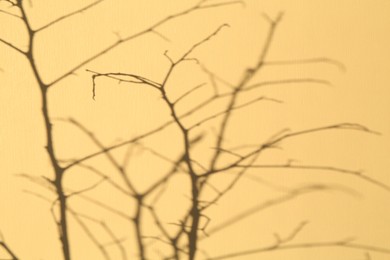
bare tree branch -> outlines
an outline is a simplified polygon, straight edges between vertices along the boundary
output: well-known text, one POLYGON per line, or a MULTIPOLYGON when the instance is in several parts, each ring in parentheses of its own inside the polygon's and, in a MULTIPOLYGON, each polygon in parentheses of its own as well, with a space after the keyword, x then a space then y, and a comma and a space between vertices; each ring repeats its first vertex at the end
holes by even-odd
POLYGON ((234 90, 227 108, 227 112, 221 122, 217 141, 215 146, 217 149, 210 162, 210 169, 214 169, 217 163, 220 156, 220 152, 219 148, 222 148, 224 137, 226 133, 228 124, 230 120, 231 116, 231 111, 236 105, 239 93, 254 76, 263 66, 266 58, 268 54, 277 27, 283 16, 281 12, 274 21, 270 21, 270 27, 262 50, 256 65, 252 68, 247 69, 239 83, 234 89, 234 90))
POLYGON ((70 120, 65 120, 72 124, 78 128, 83 132, 104 152, 106 156, 111 163, 117 170, 122 178, 129 189, 129 190, 135 194, 137 193, 135 188, 133 184, 129 178, 127 174, 126 169, 121 167, 121 166, 117 161, 110 153, 109 151, 106 151, 106 147, 98 140, 96 136, 83 125, 79 122, 72 118, 68 119, 70 120))
POLYGON ((250 250, 233 253, 209 258, 206 260, 211 260, 226 259, 247 256, 245 255, 257 254, 282 250, 300 249, 317 248, 337 248, 337 247, 346 249, 359 250, 359 251, 364 250, 372 252, 381 253, 386 255, 390 255, 390 249, 386 248, 377 247, 369 245, 364 244, 352 243, 347 239, 345 240, 339 240, 327 242, 316 242, 298 243, 283 245, 273 245, 266 247, 250 250))
MULTIPOLYGON (((111 72, 103 73, 91 70, 87 70, 92 76, 92 95, 95 100, 97 79, 101 77, 145 87, 150 87, 158 91, 169 112, 171 119, 154 128, 128 140, 112 145, 106 145, 95 135, 94 131, 73 118, 62 120, 75 126, 91 140, 98 150, 83 157, 65 161, 57 158, 53 135, 53 130, 48 91, 54 85, 122 44, 147 34, 155 34, 165 40, 170 41, 160 30, 162 26, 176 19, 201 10, 237 4, 245 5, 245 1, 225 0, 199 0, 192 6, 152 23, 149 27, 123 38, 117 33, 118 39, 91 56, 77 63, 49 83, 45 83, 41 75, 35 54, 36 34, 95 7, 105 0, 98 0, 70 13, 63 15, 36 29, 32 28, 22 0, 1 0, 20 10, 20 16, 1 9, 0 13, 20 18, 26 27, 28 36, 27 51, 1 38, 1 43, 26 56, 40 90, 42 111, 45 131, 45 144, 53 175, 51 178, 20 175, 50 191, 55 195, 53 200, 31 190, 26 192, 51 203, 50 210, 57 226, 64 260, 71 260, 71 255, 67 216, 71 214, 85 233, 98 249, 105 259, 111 259, 107 246, 115 246, 123 260, 127 259, 125 240, 116 235, 110 225, 98 217, 77 212, 69 206, 68 198, 79 199, 93 206, 92 210, 104 210, 115 217, 126 220, 133 233, 137 257, 141 260, 147 260, 152 251, 145 239, 151 239, 169 246, 170 256, 163 255, 157 247, 156 252, 164 259, 179 260, 184 257, 190 260, 197 259, 200 252, 199 241, 237 223, 254 214, 291 201, 303 195, 335 189, 350 192, 347 188, 336 185, 315 184, 296 188, 274 188, 272 192, 283 192, 280 196, 264 201, 231 217, 226 221, 213 226, 214 220, 207 209, 217 203, 229 193, 249 170, 260 169, 277 169, 324 171, 354 176, 384 189, 390 192, 390 187, 384 183, 364 175, 360 172, 326 165, 297 165, 290 163, 262 164, 258 163, 263 152, 268 149, 281 147, 283 141, 296 137, 305 137, 315 133, 331 130, 355 130, 368 133, 379 134, 360 124, 345 123, 306 129, 294 132, 282 131, 265 141, 254 146, 246 146, 245 153, 238 149, 226 147, 230 137, 228 134, 235 111, 263 101, 282 102, 278 100, 261 96, 241 103, 240 99, 244 94, 261 87, 294 84, 311 84, 332 85, 329 81, 313 77, 298 77, 253 81, 266 66, 282 66, 312 64, 316 63, 335 66, 344 71, 345 67, 341 62, 325 57, 304 59, 270 60, 268 56, 283 14, 279 13, 274 20, 266 14, 262 14, 269 25, 263 45, 254 64, 245 67, 237 81, 232 83, 205 67, 194 55, 199 48, 214 38, 227 24, 222 25, 199 41, 192 45, 177 58, 173 59, 165 52, 169 65, 161 82, 131 73, 119 72, 111 72), (209 84, 214 92, 180 114, 175 106, 206 85, 206 82, 193 87, 171 100, 171 79, 179 66, 188 61, 195 61, 209 78, 209 84), (169 163, 170 169, 155 179, 143 190, 139 190, 130 177, 128 163, 132 162, 134 148, 141 151, 146 151, 152 155, 169 163), (167 223, 161 216, 158 207, 166 194, 168 183, 172 181, 177 174, 184 174, 188 179, 187 202, 184 214, 179 218, 167 223), (183 149, 174 160, 164 154, 160 148, 144 145, 143 140, 156 135, 172 125, 183 149), (87 184, 87 188, 76 190, 65 188, 63 181, 65 173, 76 165, 82 171, 87 170, 98 176, 98 180, 87 184), (203 141, 204 132, 195 136, 195 128, 217 118, 221 119, 212 130, 214 134, 203 143, 207 145, 213 137, 211 155, 205 162, 194 148, 197 143, 203 141), (106 182, 108 188, 116 190, 125 196, 124 209, 117 205, 113 206, 101 199, 86 195, 86 192, 96 188, 106 182), (115 171, 107 173, 102 170, 106 165, 88 165, 84 162, 104 154, 115 171), (235 175, 221 188, 210 181, 217 173, 235 175), (199 116, 194 125, 185 125, 184 119, 199 116), (112 151, 121 147, 127 148, 124 156, 118 156, 112 151), (204 111, 214 105, 220 105, 219 101, 225 102, 221 110, 204 111), (97 236, 95 228, 103 229, 104 237, 97 236), (174 233, 167 227, 174 224, 177 228, 174 233), (101 243, 105 236, 109 238, 107 243, 101 243), (155 229, 144 228, 150 224, 154 225, 155 229), (118 180, 114 179, 116 171, 119 176, 118 180), (205 111, 207 116, 199 115, 205 111)), ((212 257, 204 256, 208 259, 223 259, 279 250, 298 248, 340 247, 367 251, 366 259, 370 259, 369 251, 390 254, 388 249, 355 243, 349 239, 321 242, 295 243, 296 238, 302 231, 307 222, 302 222, 285 235, 275 234, 275 242, 268 246, 212 257)), ((1 239, 0 246, 14 259, 18 259, 1 239)))
POLYGON ((159 132, 163 130, 172 124, 173 124, 173 120, 172 120, 165 123, 154 129, 143 134, 133 138, 112 146, 108 146, 104 149, 88 155, 76 160, 63 168, 67 170, 77 165, 95 157, 100 155, 105 154, 110 151, 124 146, 133 143, 135 143, 147 137, 159 132))
POLYGON ((69 198, 73 196, 74 196, 90 191, 96 188, 104 182, 106 181, 106 178, 103 177, 103 178, 99 180, 99 181, 92 185, 88 187, 81 190, 76 191, 72 192, 71 193, 66 195, 67 198, 69 198))
POLYGON ((244 155, 239 159, 234 162, 227 165, 218 169, 212 170, 201 175, 205 176, 228 170, 240 164, 247 159, 251 157, 260 153, 266 149, 270 148, 283 141, 295 137, 302 136, 314 133, 326 131, 331 130, 355 130, 369 133, 378 134, 378 133, 367 128, 359 124, 345 123, 340 124, 332 125, 322 127, 312 128, 300 131, 284 134, 271 139, 263 144, 258 146, 260 147, 244 155))
POLYGON ((192 93, 206 85, 206 83, 203 83, 199 84, 189 90, 176 99, 173 103, 175 105, 183 99, 188 96, 192 94, 192 93))
POLYGON ((109 176, 98 169, 92 166, 81 163, 77 165, 77 166, 81 168, 86 169, 105 179, 106 182, 110 184, 113 188, 119 191, 125 195, 128 196, 133 196, 133 194, 127 190, 122 187, 110 178, 109 176))
POLYGON ((8 254, 11 258, 11 260, 19 260, 19 259, 14 252, 7 244, 2 238, 0 242, 0 247, 2 247, 8 254))
POLYGON ((26 52, 12 44, 13 43, 10 43, 7 41, 0 38, 0 42, 1 42, 14 50, 23 55, 26 55, 26 52))
POLYGON ((124 82, 136 84, 143 84, 148 85, 154 88, 159 89, 161 86, 161 84, 151 80, 137 75, 124 73, 116 72, 118 73, 100 73, 90 70, 87 69, 88 72, 95 73, 92 77, 93 87, 93 94, 92 98, 95 99, 96 93, 96 78, 101 77, 106 77, 114 79, 119 81, 120 82, 124 82), (119 77, 125 77, 134 78, 135 80, 129 79, 131 80, 127 80, 119 77))
POLYGON ((119 39, 115 42, 109 46, 87 59, 81 62, 75 66, 67 72, 60 76, 58 78, 47 84, 48 86, 52 86, 67 77, 71 75, 76 71, 92 61, 102 56, 115 48, 120 45, 124 43, 139 37, 150 32, 154 32, 160 26, 170 21, 199 10, 207 8, 224 6, 238 3, 236 2, 228 2, 215 5, 207 7, 201 5, 206 1, 202 0, 195 5, 183 11, 170 15, 159 21, 153 24, 152 26, 137 33, 129 36, 122 39, 119 39))

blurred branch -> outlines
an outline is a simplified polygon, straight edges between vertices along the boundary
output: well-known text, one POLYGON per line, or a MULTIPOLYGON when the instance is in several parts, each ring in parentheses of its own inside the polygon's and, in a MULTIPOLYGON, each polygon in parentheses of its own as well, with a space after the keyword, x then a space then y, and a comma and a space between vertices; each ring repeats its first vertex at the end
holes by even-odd
POLYGON ((103 244, 99 241, 97 237, 84 222, 81 218, 80 215, 70 208, 68 206, 68 210, 76 221, 80 226, 84 232, 92 242, 98 249, 101 253, 104 258, 104 259, 108 260, 112 259, 109 255, 103 244))
POLYGON ((247 86, 243 91, 248 91, 262 87, 266 86, 281 85, 289 84, 306 83, 310 84, 311 83, 331 86, 331 84, 329 81, 320 79, 310 78, 294 78, 292 79, 287 79, 270 81, 266 81, 247 86))
POLYGON ((86 11, 91 8, 96 6, 104 1, 105 0, 98 0, 82 8, 65 15, 61 16, 45 25, 40 27, 34 31, 37 32, 42 31, 60 22, 78 14, 80 14, 86 11))
POLYGON ((109 244, 106 245, 115 245, 117 246, 123 260, 127 260, 128 259, 127 256, 126 251, 123 245, 122 246, 123 239, 119 239, 107 225, 105 222, 101 221, 100 220, 100 224, 107 233, 112 239, 113 242, 109 244))
MULTIPOLYGON (((179 167, 179 165, 183 162, 185 158, 185 154, 182 154, 174 163, 172 166, 172 167, 165 176, 160 179, 153 184, 147 189, 143 192, 144 196, 148 196, 150 194, 156 189, 167 181, 174 173, 178 171, 179 167)), ((204 136, 205 135, 201 134, 190 140, 191 148, 195 147, 195 145, 201 141, 204 137, 204 136)))
POLYGON ((191 129, 198 127, 207 122, 217 118, 223 115, 230 113, 235 110, 238 110, 259 102, 260 101, 269 101, 278 103, 282 103, 282 101, 271 98, 267 98, 267 97, 262 96, 255 99, 249 101, 243 104, 238 105, 233 107, 231 107, 221 112, 217 113, 216 113, 205 118, 200 121, 189 127, 189 130, 193 130, 191 129))
POLYGON ((293 165, 290 163, 286 163, 288 164, 260 165, 249 165, 251 166, 243 165, 237 165, 238 168, 245 167, 253 168, 274 169, 292 169, 309 170, 313 170, 330 171, 339 173, 352 175, 357 177, 374 185, 380 187, 389 192, 390 192, 390 187, 384 183, 370 177, 362 174, 362 172, 340 168, 328 166, 305 165, 293 165))
MULTIPOLYGON (((177 61, 172 61, 170 58, 171 65, 166 74, 160 89, 163 98, 171 113, 172 118, 183 136, 184 148, 184 162, 188 169, 188 173, 191 183, 191 208, 188 216, 191 216, 191 225, 190 229, 187 233, 188 245, 188 254, 189 260, 194 260, 198 247, 197 245, 198 241, 198 232, 201 214, 199 208, 199 189, 198 176, 193 167, 193 160, 191 157, 191 141, 189 135, 190 129, 187 129, 183 124, 180 117, 175 109, 174 103, 169 98, 166 92, 166 86, 169 78, 176 67, 182 62, 188 59, 188 56, 196 49, 200 46, 209 41, 221 31, 225 27, 229 25, 223 24, 212 33, 202 40, 196 43, 183 54, 177 61)), ((175 244, 175 254, 177 254, 176 246, 175 244)))
POLYGON ((105 147, 104 149, 88 155, 74 161, 68 165, 64 167, 65 171, 77 165, 95 157, 100 155, 105 154, 110 151, 124 146, 130 144, 135 143, 145 138, 153 135, 163 130, 172 124, 173 124, 173 120, 172 120, 163 124, 152 130, 130 139, 115 145, 105 147))
POLYGON ((2 247, 7 253, 11 258, 11 260, 19 260, 19 259, 16 255, 16 254, 4 240, 5 239, 1 238, 0 243, 0 247, 2 247))
MULTIPOLYGON (((218 137, 215 145, 216 149, 214 154, 210 161, 210 166, 211 172, 215 167, 220 157, 224 139, 227 129, 227 127, 231 118, 232 112, 236 106, 237 99, 240 93, 251 79, 254 77, 263 66, 266 59, 278 25, 283 17, 283 13, 279 13, 275 20, 269 20, 270 25, 265 41, 264 45, 260 53, 259 59, 256 64, 252 67, 247 69, 244 74, 240 81, 234 89, 228 105, 224 116, 220 125, 219 130, 218 137)), ((203 181, 207 181, 207 179, 203 181)))
POLYGON ((386 248, 377 247, 364 244, 353 243, 350 239, 346 239, 342 240, 339 240, 327 242, 314 242, 302 243, 286 244, 284 243, 271 245, 271 246, 255 249, 233 253, 223 255, 209 258, 207 260, 229 259, 230 258, 241 257, 249 255, 269 252, 283 250, 301 249, 316 248, 340 248, 358 250, 358 251, 365 250, 371 252, 381 253, 383 254, 390 255, 390 249, 386 248))
POLYGON ((259 147, 251 152, 250 152, 233 162, 225 166, 202 174, 204 176, 211 175, 216 173, 225 171, 235 167, 240 164, 247 159, 260 153, 266 149, 273 147, 279 143, 285 140, 295 137, 303 136, 315 133, 320 132, 331 130, 355 130, 369 133, 378 134, 377 132, 372 131, 364 126, 359 124, 345 123, 340 124, 332 125, 322 127, 312 128, 296 132, 292 132, 271 138, 271 139, 263 144, 259 145, 259 147))
MULTIPOLYGON (((211 8, 223 6, 235 4, 240 4, 245 6, 245 2, 243 1, 237 0, 239 1, 229 1, 218 3, 211 4, 200 6, 201 9, 211 8)), ((204 0, 200 2, 201 4, 206 3, 211 1, 209 0, 204 0)))
POLYGON ((0 9, 0 13, 2 13, 15 18, 21 19, 22 18, 18 15, 11 13, 7 11, 3 10, 0 9))
MULTIPOLYGON (((211 227, 207 232, 210 235, 214 234, 227 228, 234 224, 235 224, 252 215, 268 209, 296 199, 301 196, 309 194, 316 192, 326 191, 327 190, 331 190, 332 188, 331 186, 319 185, 310 185, 301 188, 297 188, 289 191, 285 195, 262 202, 229 218, 229 219, 217 225, 211 227)), ((203 240, 208 237, 202 237, 203 240)))
POLYGON ((0 2, 5 2, 9 4, 10 4, 11 7, 13 7, 18 5, 18 0, 16 0, 16 2, 9 0, 0 0, 0 2))
POLYGON ((84 163, 81 163, 77 165, 78 167, 83 168, 88 170, 105 179, 107 183, 108 183, 115 189, 127 196, 133 196, 133 194, 127 190, 123 188, 109 177, 107 174, 105 174, 98 169, 92 166, 83 164, 84 163))
MULTIPOLYGON (((126 260, 127 258, 126 252, 124 247, 122 244, 124 239, 120 239, 116 236, 112 230, 105 222, 89 216, 82 214, 73 211, 73 214, 78 217, 79 220, 84 219, 88 220, 97 225, 112 239, 112 241, 108 243, 103 244, 103 243, 97 241, 96 237, 92 240, 96 242, 94 242, 102 252, 106 252, 107 253, 103 254, 108 256, 108 253, 105 248, 115 245, 118 249, 120 253, 123 260, 126 260)), ((83 226, 87 227, 85 224, 83 226)))
MULTIPOLYGON (((100 148, 104 153, 110 162, 116 169, 117 170, 124 181, 124 182, 128 188, 133 194, 137 193, 135 188, 133 184, 129 178, 127 174, 126 169, 121 166, 119 162, 112 156, 110 152, 106 150, 106 148, 97 138, 94 134, 78 121, 72 118, 67 119, 69 120, 63 119, 63 121, 68 122, 75 126, 79 129, 85 134, 94 142, 96 146, 100 148)), ((64 168, 68 170, 69 167, 64 168)))
POLYGON ((104 203, 99 200, 92 198, 83 194, 79 194, 79 197, 88 202, 111 213, 124 219, 124 220, 131 221, 132 221, 132 218, 127 214, 119 210, 114 208, 111 206, 104 203))
POLYGON ((183 94, 174 101, 173 102, 174 106, 175 105, 183 99, 188 96, 192 94, 192 93, 206 85, 206 83, 203 83, 199 84, 189 90, 183 94))
POLYGON ((7 41, 0 38, 0 42, 1 42, 14 50, 23 55, 26 55, 26 52, 21 49, 17 47, 11 43, 7 41))
POLYGON ((103 177, 99 181, 92 185, 88 187, 81 190, 75 191, 70 193, 65 196, 68 198, 69 198, 73 196, 79 195, 86 192, 90 191, 96 188, 100 185, 107 180, 107 179, 103 177))
POLYGON ((281 60, 269 61, 265 62, 265 65, 270 66, 287 65, 308 64, 319 63, 323 63, 336 66, 338 69, 344 72, 346 71, 346 68, 344 64, 337 60, 332 59, 325 57, 320 57, 318 58, 301 59, 291 60, 281 60))

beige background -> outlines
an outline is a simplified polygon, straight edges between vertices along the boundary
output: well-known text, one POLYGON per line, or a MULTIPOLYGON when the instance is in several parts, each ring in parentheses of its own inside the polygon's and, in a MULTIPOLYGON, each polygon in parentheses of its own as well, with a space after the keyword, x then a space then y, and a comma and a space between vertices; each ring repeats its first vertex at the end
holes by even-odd
MULTIPOLYGON (((166 49, 173 58, 177 57, 193 44, 206 36, 223 22, 232 25, 193 54, 213 71, 232 82, 237 82, 243 70, 255 62, 266 34, 267 24, 262 17, 263 12, 273 16, 282 10, 285 14, 270 51, 269 60, 283 60, 318 57, 333 57, 346 65, 345 73, 334 66, 322 64, 270 67, 265 69, 255 81, 296 77, 314 77, 331 81, 333 86, 306 84, 287 85, 265 88, 255 93, 283 100, 285 104, 262 103, 236 112, 229 131, 228 146, 255 143, 286 127, 295 130, 342 122, 358 122, 383 134, 378 136, 351 131, 333 131, 295 139, 284 143, 285 150, 266 154, 262 160, 272 162, 293 158, 307 164, 323 164, 362 170, 368 175, 390 185, 388 174, 390 147, 390 97, 388 72, 390 65, 390 2, 385 0, 365 1, 304 1, 248 1, 246 7, 238 5, 200 11, 168 23, 158 30, 170 39, 170 43, 153 34, 145 35, 121 46, 91 63, 53 88, 50 93, 50 113, 52 118, 73 117, 84 123, 107 145, 126 139, 153 128, 170 118, 166 108, 154 91, 140 87, 117 83, 107 79, 98 79, 96 102, 91 99, 91 79, 85 68, 105 72, 127 71, 159 80, 169 65, 163 54, 166 49)), ((329 241, 353 236, 360 243, 390 248, 388 193, 356 178, 330 173, 299 173, 288 171, 253 171, 218 204, 210 210, 211 228, 243 210, 280 194, 256 181, 257 177, 284 187, 293 187, 313 183, 342 185, 361 193, 357 197, 338 191, 314 193, 251 216, 201 242, 200 246, 211 256, 259 247, 273 242, 273 233, 288 234, 302 219, 311 221, 296 241, 329 241)), ((53 176, 44 147, 44 131, 40 108, 40 94, 25 59, 4 45, 0 44, 0 219, 0 231, 22 259, 61 259, 60 247, 49 204, 23 191, 28 190, 53 198, 46 190, 15 174, 26 173, 36 176, 53 176)), ((38 36, 35 50, 39 69, 48 82, 117 39, 116 33, 125 36, 135 33, 164 17, 193 5, 195 1, 106 1, 93 9, 55 26, 38 36)), ((55 146, 60 159, 76 158, 97 150, 87 138, 71 125, 56 121, 54 126, 55 146)), ((238 259, 364 259, 364 251, 328 249, 295 250, 242 257, 238 259)), ((166 223, 174 222, 187 205, 187 178, 179 174, 170 184, 158 210, 166 223)), ((85 5, 90 1, 54 1, 32 0, 34 6, 27 10, 33 27, 38 27, 61 15, 85 5)), ((130 166, 134 182, 142 189, 169 166, 146 152, 136 152, 130 166)), ((71 202, 74 207, 110 223, 119 237, 125 237, 130 259, 135 256, 132 229, 128 224, 76 198, 71 202)), ((170 84, 172 98, 184 90, 208 79, 195 64, 189 63, 179 69, 170 84)), ((74 259, 102 259, 100 255, 74 221, 70 220, 71 246, 74 259)), ((144 142, 172 158, 176 158, 182 147, 176 129, 172 128, 144 142)), ((0 37, 13 42, 22 48, 26 45, 26 33, 17 20, 0 14, 0 37)), ((103 185, 89 195, 131 213, 132 203, 103 185)), ((65 184, 75 190, 91 185, 97 179, 87 172, 75 169, 68 173, 65 184)), ((201 161, 207 159, 213 135, 212 124, 202 128, 210 137, 193 153, 201 161)), ((210 92, 204 90, 185 101, 183 110, 202 99, 210 92)), ((102 156, 90 162, 107 171, 112 170, 102 156)), ((217 106, 188 120, 189 124, 212 112, 217 106)), ((216 185, 224 185, 230 176, 215 178, 216 185)), ((372 259, 388 259, 387 255, 373 254, 372 259)), ((113 247, 110 252, 115 260, 120 258, 113 247)), ((153 226, 146 224, 145 230, 153 235, 153 226)), ((156 248, 163 252, 166 248, 156 243, 156 248)), ((152 253, 151 259, 159 259, 158 253, 152 253)), ((121 156, 126 149, 119 149, 116 155, 121 156)), ((252 96, 246 95, 241 102, 252 96)))

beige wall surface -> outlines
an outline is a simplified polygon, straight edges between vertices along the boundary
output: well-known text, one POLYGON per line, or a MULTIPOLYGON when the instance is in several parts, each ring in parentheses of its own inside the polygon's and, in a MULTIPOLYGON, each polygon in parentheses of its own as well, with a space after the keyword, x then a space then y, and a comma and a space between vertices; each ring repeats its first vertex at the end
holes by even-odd
MULTIPOLYGON (((121 72, 145 77, 161 84, 170 66, 169 58, 177 60, 195 44, 212 34, 221 24, 227 24, 215 35, 192 51, 188 57, 198 59, 185 61, 175 68, 164 86, 167 96, 172 102, 199 84, 204 84, 178 102, 174 109, 180 116, 215 94, 215 83, 219 93, 231 93, 257 63, 268 38, 272 19, 283 13, 262 66, 242 88, 259 83, 263 86, 238 94, 228 121, 216 168, 223 168, 260 145, 290 133, 337 124, 342 127, 289 137, 242 163, 268 167, 248 167, 231 189, 226 190, 243 169, 239 167, 213 174, 202 188, 198 206, 206 205, 222 192, 223 196, 203 212, 200 218, 197 259, 208 259, 238 253, 235 259, 366 259, 381 260, 390 259, 390 177, 390 116, 390 1, 308 0, 178 1, 105 0, 37 32, 34 38, 33 54, 36 67, 44 83, 51 83, 69 71, 74 72, 48 89, 48 111, 53 128, 53 141, 58 163, 64 167, 74 160, 102 150, 93 140, 94 136, 106 147, 137 137, 170 121, 172 114, 158 89, 145 84, 118 82, 116 78, 96 77, 96 98, 92 100, 92 71, 103 73, 121 72), (117 41, 144 31, 159 21, 163 23, 131 40, 124 42, 84 64, 87 60, 117 41), (89 135, 70 122, 69 118, 75 119, 88 129, 89 135), (298 165, 323 167, 320 169, 292 169, 298 165), (274 246, 280 247, 266 252, 252 252, 274 246), (185 10, 190 11, 177 17, 164 19, 185 10), (292 236, 301 223, 307 223, 297 234, 292 236), (247 104, 260 96, 267 99, 247 104), (370 134, 362 125, 376 132, 370 134), (212 77, 202 67, 212 72, 212 77)), ((43 119, 41 90, 27 58, 12 47, 27 51, 29 37, 18 6, 11 6, 12 1, 0 1, 0 223, 1 239, 23 260, 51 260, 64 259, 55 220, 59 214, 57 196, 48 180, 55 177, 46 148, 46 130, 43 119)), ((124 259, 140 259, 135 227, 130 219, 135 216, 137 200, 112 186, 114 182, 124 190, 129 189, 117 168, 104 153, 71 168, 64 174, 63 185, 68 196, 68 227, 71 256, 73 260, 124 259), (108 176, 104 180, 96 171, 108 176), (120 242, 114 242, 112 231, 120 242)), ((192 161, 181 162, 176 173, 145 199, 141 225, 142 239, 148 259, 162 259, 172 254, 172 248, 160 230, 153 212, 168 234, 173 235, 180 229, 181 221, 191 206, 192 198, 189 163, 198 175, 208 171, 231 97, 227 94, 180 121, 187 128, 207 118, 211 119, 188 132, 190 140, 201 134, 202 139, 190 149, 192 161)), ((142 192, 166 174, 185 150, 182 131, 175 123, 150 136, 112 150, 111 156, 120 164, 127 158, 125 173, 137 191, 142 192)), ((37 29, 62 16, 90 5, 91 1, 23 0, 22 5, 32 29, 37 29)), ((180 259, 187 259, 187 235, 179 239, 180 259)), ((0 259, 9 259, 10 255, 0 246, 0 259)), ((190 231, 191 216, 184 225, 185 232, 190 231)))

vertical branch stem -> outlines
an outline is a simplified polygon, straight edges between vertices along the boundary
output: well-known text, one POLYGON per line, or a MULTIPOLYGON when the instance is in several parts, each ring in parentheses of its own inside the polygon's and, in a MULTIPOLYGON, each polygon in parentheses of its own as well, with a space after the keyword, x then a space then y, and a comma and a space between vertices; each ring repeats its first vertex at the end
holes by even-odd
POLYGON ((62 181, 65 170, 60 166, 56 156, 53 142, 52 123, 49 116, 48 93, 49 86, 44 83, 39 73, 34 57, 34 41, 36 32, 31 27, 28 20, 27 15, 23 6, 23 1, 17 0, 17 6, 21 9, 22 19, 26 26, 29 38, 28 49, 26 56, 33 72, 33 74, 39 86, 41 94, 41 106, 46 135, 46 150, 50 160, 50 162, 54 172, 54 179, 52 182, 55 187, 59 203, 59 211, 60 219, 58 223, 60 240, 62 245, 62 249, 64 260, 71 260, 67 221, 67 198, 65 194, 62 181))
MULTIPOLYGON (((181 122, 179 117, 176 112, 174 105, 168 98, 164 88, 166 80, 162 86, 161 91, 164 100, 170 109, 171 115, 182 133, 184 142, 184 161, 187 166, 190 177, 191 183, 192 204, 191 209, 191 217, 192 221, 190 231, 188 232, 189 254, 189 259, 191 260, 195 259, 197 248, 197 235, 199 224, 200 217, 200 213, 198 205, 199 192, 198 181, 198 177, 195 172, 193 168, 190 153, 190 143, 189 132, 181 122)), ((171 73, 170 73, 173 69, 177 63, 173 63, 171 68, 167 75, 167 79, 171 73)))
POLYGON ((144 243, 143 244, 142 237, 141 223, 142 215, 143 198, 142 196, 138 196, 137 199, 136 211, 134 219, 134 223, 136 236, 137 243, 139 254, 140 259, 143 260, 147 260, 146 255, 144 243))

